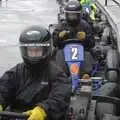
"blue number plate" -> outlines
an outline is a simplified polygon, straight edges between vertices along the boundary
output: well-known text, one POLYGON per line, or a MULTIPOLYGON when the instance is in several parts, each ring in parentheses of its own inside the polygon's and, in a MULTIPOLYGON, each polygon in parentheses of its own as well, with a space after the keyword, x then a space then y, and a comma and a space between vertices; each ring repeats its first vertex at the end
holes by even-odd
POLYGON ((69 44, 64 47, 64 51, 65 61, 83 61, 84 59, 84 49, 82 44, 69 44))

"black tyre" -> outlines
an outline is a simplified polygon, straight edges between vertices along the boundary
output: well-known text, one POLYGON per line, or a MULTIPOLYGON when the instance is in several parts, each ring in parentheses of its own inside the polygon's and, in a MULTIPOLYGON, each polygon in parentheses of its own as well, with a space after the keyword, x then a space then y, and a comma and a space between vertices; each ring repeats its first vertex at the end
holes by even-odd
POLYGON ((96 109, 96 120, 102 120, 105 113, 106 114, 110 114, 115 115, 116 113, 116 105, 110 103, 106 103, 100 102, 98 104, 97 102, 96 109))
POLYGON ((107 65, 107 71, 106 76, 107 74, 107 79, 111 82, 115 82, 116 81, 118 76, 118 72, 119 64, 118 55, 117 51, 113 49, 109 49, 107 53, 107 57, 106 61, 107 65))

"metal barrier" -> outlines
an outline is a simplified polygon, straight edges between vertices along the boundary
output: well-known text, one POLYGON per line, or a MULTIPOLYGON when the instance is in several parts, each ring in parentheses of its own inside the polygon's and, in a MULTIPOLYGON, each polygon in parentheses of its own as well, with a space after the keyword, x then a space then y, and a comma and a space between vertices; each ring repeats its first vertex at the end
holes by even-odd
MULTIPOLYGON (((119 2, 116 0, 111 0, 114 2, 120 7, 120 2, 119 2)), ((109 5, 108 4, 108 0, 105 0, 105 6, 109 5)))
POLYGON ((113 0, 113 2, 115 2, 120 8, 120 1, 118 2, 117 0, 113 0))

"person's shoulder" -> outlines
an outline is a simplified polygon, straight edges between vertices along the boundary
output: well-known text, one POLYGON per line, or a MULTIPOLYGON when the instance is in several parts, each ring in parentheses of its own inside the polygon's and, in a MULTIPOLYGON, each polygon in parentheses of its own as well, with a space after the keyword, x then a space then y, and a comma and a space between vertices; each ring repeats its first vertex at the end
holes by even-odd
POLYGON ((22 68, 27 66, 24 64, 26 63, 22 62, 15 65, 17 66, 14 67, 18 68, 21 68, 22 66, 22 68))
POLYGON ((14 71, 16 72, 20 70, 25 68, 25 63, 18 63, 9 70, 14 71))
POLYGON ((16 73, 17 73, 17 72, 20 68, 24 66, 24 63, 19 63, 11 67, 7 70, 6 69, 5 73, 14 73, 12 74, 16 73))

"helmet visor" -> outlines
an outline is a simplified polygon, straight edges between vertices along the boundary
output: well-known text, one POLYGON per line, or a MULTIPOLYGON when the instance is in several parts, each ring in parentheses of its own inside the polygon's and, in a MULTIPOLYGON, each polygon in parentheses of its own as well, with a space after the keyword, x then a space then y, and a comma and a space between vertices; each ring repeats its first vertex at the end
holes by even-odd
POLYGON ((78 14, 74 13, 67 13, 67 16, 69 20, 77 20, 78 18, 78 14))
POLYGON ((42 60, 40 59, 44 59, 51 54, 52 49, 50 44, 33 44, 35 45, 31 44, 26 44, 28 45, 23 44, 21 47, 21 53, 24 58, 27 59, 32 62, 42 60))
POLYGON ((78 13, 66 13, 66 19, 70 22, 78 22, 80 19, 80 14, 78 13))
POLYGON ((32 47, 27 47, 27 50, 28 54, 27 52, 28 56, 29 57, 39 57, 43 56, 43 47, 30 46, 32 47))

